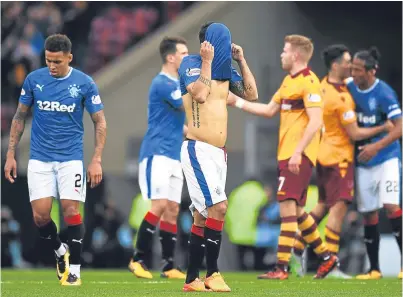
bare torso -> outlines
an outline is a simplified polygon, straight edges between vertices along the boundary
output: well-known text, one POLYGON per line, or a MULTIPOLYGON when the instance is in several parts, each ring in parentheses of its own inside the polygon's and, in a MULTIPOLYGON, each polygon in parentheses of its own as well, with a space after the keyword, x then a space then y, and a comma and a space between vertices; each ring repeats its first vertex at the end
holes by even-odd
POLYGON ((187 138, 204 142, 217 147, 224 147, 227 139, 227 99, 229 91, 229 81, 222 82, 213 80, 211 83, 211 88, 210 93, 206 100, 203 104, 198 103, 193 99, 189 93, 183 96, 183 100, 188 126, 187 138))

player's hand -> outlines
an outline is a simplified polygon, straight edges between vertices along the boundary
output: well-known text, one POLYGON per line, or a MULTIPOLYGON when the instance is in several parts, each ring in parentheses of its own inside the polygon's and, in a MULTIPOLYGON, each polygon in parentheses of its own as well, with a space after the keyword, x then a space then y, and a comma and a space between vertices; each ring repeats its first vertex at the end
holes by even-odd
POLYGON ((87 171, 87 180, 89 184, 90 182, 90 187, 93 188, 100 184, 102 180, 102 169, 101 162, 99 161, 95 161, 93 160, 89 165, 87 171))
POLYGON ((365 162, 364 163, 369 161, 374 157, 376 156, 379 150, 376 144, 369 144, 362 146, 358 147, 358 148, 360 152, 358 156, 358 160, 361 162, 365 162))
POLYGON ((290 159, 288 163, 288 169, 294 174, 298 175, 300 171, 300 167, 299 169, 302 159, 302 154, 300 153, 294 153, 292 157, 290 159))
POLYGON ((394 126, 393 122, 389 120, 387 120, 383 126, 384 126, 384 130, 387 132, 391 132, 393 130, 394 126))
POLYGON ((236 61, 242 61, 244 58, 243 50, 242 47, 233 43, 232 42, 231 48, 232 54, 232 58, 236 61))
POLYGON ((16 161, 14 157, 7 157, 4 169, 6 179, 10 181, 12 183, 14 183, 16 178, 17 178, 17 165, 16 161))
POLYGON ((203 61, 205 61, 212 62, 214 57, 214 48, 208 41, 204 41, 201 45, 200 52, 201 57, 203 61))

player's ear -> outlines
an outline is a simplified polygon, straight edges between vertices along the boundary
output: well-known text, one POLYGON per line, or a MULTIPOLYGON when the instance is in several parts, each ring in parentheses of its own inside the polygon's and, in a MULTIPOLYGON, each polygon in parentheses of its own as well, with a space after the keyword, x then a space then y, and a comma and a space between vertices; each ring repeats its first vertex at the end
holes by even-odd
POLYGON ((376 74, 376 69, 371 69, 370 73, 371 71, 371 75, 375 76, 376 74))
POLYGON ((174 55, 170 54, 168 54, 167 57, 167 61, 170 63, 174 63, 175 62, 175 58, 174 55))
POLYGON ((69 57, 69 63, 73 60, 73 56, 70 52, 68 59, 69 57))

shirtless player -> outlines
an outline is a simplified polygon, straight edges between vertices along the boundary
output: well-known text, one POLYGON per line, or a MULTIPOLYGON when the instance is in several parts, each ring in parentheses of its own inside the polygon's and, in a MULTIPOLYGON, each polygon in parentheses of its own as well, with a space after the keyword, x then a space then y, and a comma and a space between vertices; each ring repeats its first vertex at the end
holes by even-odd
POLYGON ((227 157, 225 149, 227 134, 227 98, 230 91, 238 96, 251 101, 257 100, 258 94, 255 80, 245 60, 241 46, 231 44, 231 37, 229 29, 225 25, 218 23, 208 23, 202 26, 199 35, 201 46, 200 55, 192 55, 184 58, 179 70, 181 91, 188 124, 188 132, 186 141, 182 144, 181 161, 192 204, 190 208, 193 214, 194 222, 192 226, 189 247, 189 263, 186 280, 183 291, 203 291, 208 290, 224 292, 230 291, 219 272, 217 265, 221 242, 221 237, 225 215, 227 208, 227 198, 225 192, 225 187, 227 168, 227 157), (199 270, 206 251, 207 276, 204 282, 199 279, 199 270), (242 74, 242 78, 231 65, 231 52, 233 58, 238 64, 242 74))

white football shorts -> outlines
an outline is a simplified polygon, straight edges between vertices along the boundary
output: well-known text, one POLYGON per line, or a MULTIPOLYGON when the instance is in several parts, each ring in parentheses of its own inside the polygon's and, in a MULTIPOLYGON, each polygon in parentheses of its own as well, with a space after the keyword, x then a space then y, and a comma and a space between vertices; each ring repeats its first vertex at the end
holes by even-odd
POLYGON ((28 174, 27 174, 30 199, 32 201, 43 198, 51 197, 85 202, 86 194, 86 175, 82 160, 75 160, 63 162, 44 162, 37 160, 30 159, 28 163, 28 174))
POLYGON ((183 175, 181 165, 179 160, 175 160, 161 155, 156 155, 149 157, 142 160, 139 165, 139 184, 143 199, 150 199, 154 200, 159 199, 166 199, 180 204, 181 200, 183 183, 183 175))

